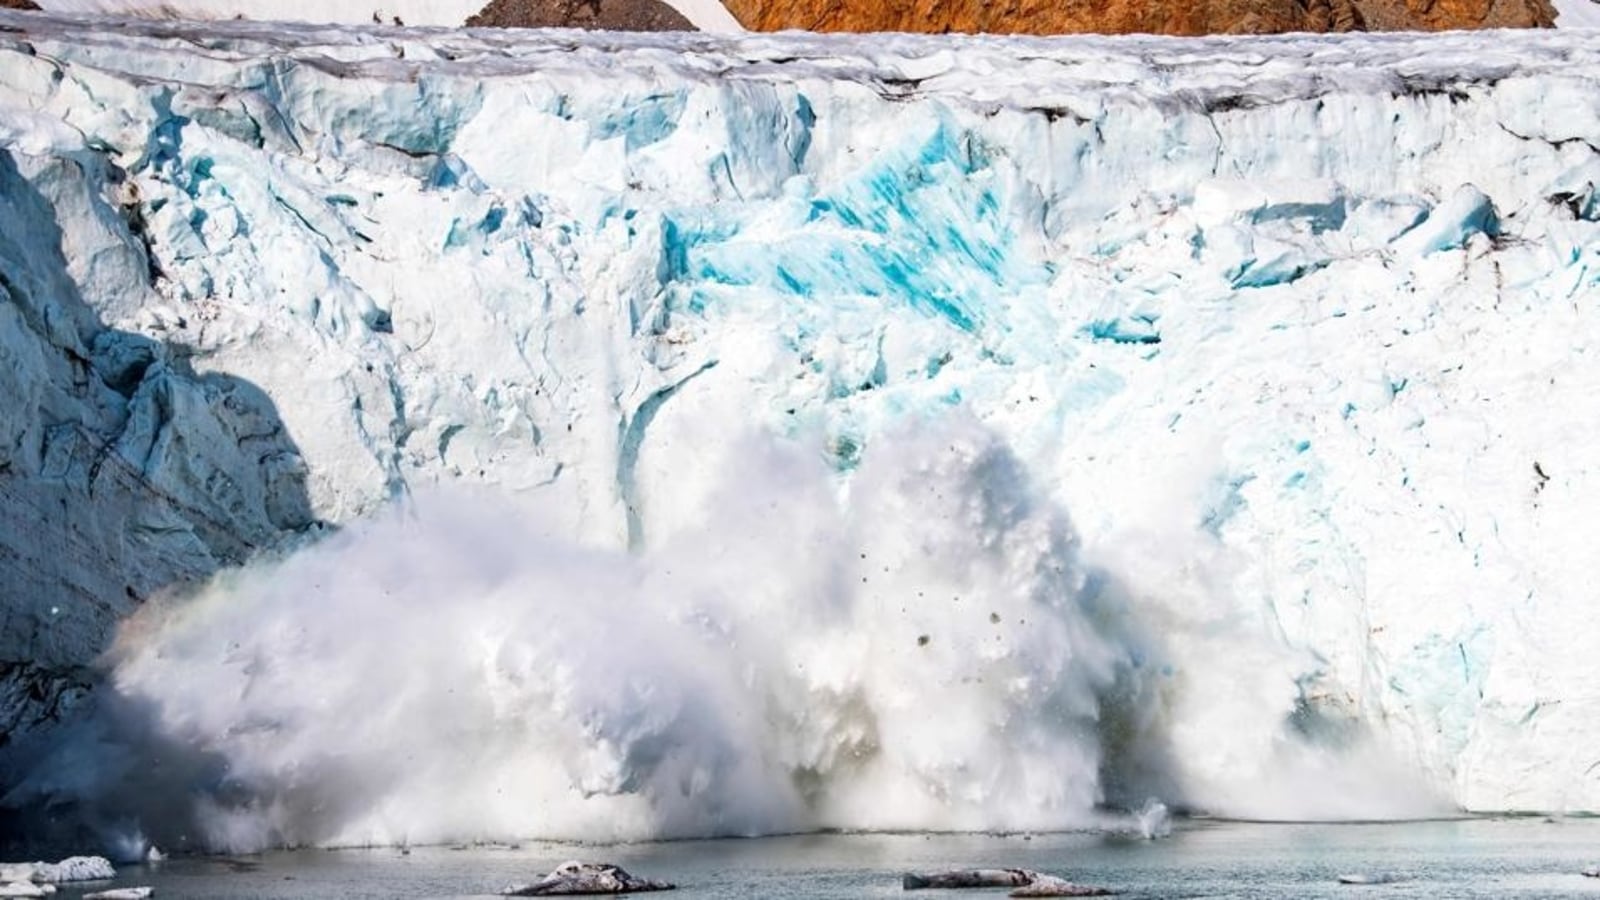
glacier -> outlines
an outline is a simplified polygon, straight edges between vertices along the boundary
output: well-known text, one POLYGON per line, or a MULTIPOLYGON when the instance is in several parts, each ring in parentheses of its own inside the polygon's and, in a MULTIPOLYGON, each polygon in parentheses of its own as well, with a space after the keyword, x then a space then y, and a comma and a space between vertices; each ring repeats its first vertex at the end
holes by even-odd
POLYGON ((1587 443, 1600 263, 1600 50, 1580 32, 1176 40, 578 34, 128 21, 0 13, 0 561, 7 574, 0 642, 0 804, 180 848, 436 841, 522 836, 607 840, 837 828, 976 830, 1124 827, 1149 796, 1183 809, 1260 818, 1378 818, 1450 811, 1600 812, 1598 664, 1581 642, 1593 606, 1586 518, 1600 494, 1587 443))

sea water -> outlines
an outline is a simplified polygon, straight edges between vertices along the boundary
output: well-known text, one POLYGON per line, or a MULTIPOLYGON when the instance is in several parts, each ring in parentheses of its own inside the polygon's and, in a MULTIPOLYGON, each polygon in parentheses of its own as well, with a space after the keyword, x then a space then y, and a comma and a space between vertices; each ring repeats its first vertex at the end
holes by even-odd
MULTIPOLYGON (((1582 876, 1582 869, 1600 862, 1600 820, 1510 818, 1363 824, 1281 824, 1193 820, 1181 822, 1169 838, 1157 840, 1087 833, 1013 835, 843 834, 605 846, 536 843, 476 846, 284 851, 249 856, 176 858, 153 866, 124 868, 119 883, 154 886, 161 900, 228 898, 235 900, 479 897, 493 895, 508 884, 530 881, 569 858, 614 861, 640 876, 678 883, 674 898, 829 898, 902 896, 902 873, 956 867, 1025 867, 1116 890, 1131 898, 1204 897, 1600 897, 1600 881, 1582 876), (1347 874, 1393 881, 1356 887, 1338 883, 1347 874)), ((935 896, 1004 896, 1004 891, 936 892, 935 896)))

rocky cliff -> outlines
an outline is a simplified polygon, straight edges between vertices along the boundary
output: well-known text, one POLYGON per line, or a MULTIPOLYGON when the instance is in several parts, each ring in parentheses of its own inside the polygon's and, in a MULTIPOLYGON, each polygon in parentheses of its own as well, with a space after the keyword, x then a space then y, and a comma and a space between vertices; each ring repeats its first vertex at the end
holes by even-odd
POLYGON ((1050 34, 1081 33, 1142 33, 1182 35, 1389 30, 1443 30, 1553 26, 1555 11, 1549 0, 1197 0, 1193 2, 1142 3, 1119 0, 915 0, 911 3, 885 4, 870 0, 725 0, 729 9, 748 29, 770 31, 792 29, 837 32, 885 31, 1050 34))
POLYGON ((682 14, 659 0, 495 0, 467 20, 468 27, 563 27, 631 31, 691 31, 695 28, 682 14))

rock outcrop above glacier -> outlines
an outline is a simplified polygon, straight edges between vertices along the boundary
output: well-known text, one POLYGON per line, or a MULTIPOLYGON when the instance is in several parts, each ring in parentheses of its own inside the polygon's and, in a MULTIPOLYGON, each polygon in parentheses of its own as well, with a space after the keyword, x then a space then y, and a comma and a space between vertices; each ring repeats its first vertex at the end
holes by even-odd
MULTIPOLYGON (((1600 55, 1586 38, 1554 33, 1221 41, 543 35, 142 23, 109 30, 35 14, 0 14, 0 553, 9 581, 0 633, 5 727, 14 742, 82 702, 119 619, 224 568, 196 602, 124 636, 115 689, 229 780, 216 796, 284 795, 265 822, 207 800, 216 844, 449 839, 467 829, 601 838, 819 827, 1049 827, 1146 796, 1245 816, 1411 815, 1436 796, 1469 809, 1600 810, 1595 657, 1571 638, 1590 618, 1588 516, 1600 497, 1582 409, 1599 390, 1593 309, 1600 279, 1600 55), (466 525, 419 537, 402 522, 348 532, 277 569, 246 569, 438 486, 471 485, 537 505, 546 531, 608 556, 527 553, 535 540, 466 525), (628 641, 604 672, 573 679, 569 654, 597 634, 628 641), (439 765, 394 769, 392 747, 438 734, 439 765), (597 609, 638 601, 598 625, 558 614, 567 595, 597 609), (495 794, 501 778, 536 778, 541 804, 495 794), (398 649, 429 664, 369 686, 398 649), (345 551, 410 574, 400 580, 343 562, 345 551), (932 703, 974 727, 929 731, 932 703), (381 623, 405 639, 377 647, 356 639, 381 623), (659 649, 666 632, 693 634, 693 654, 659 649), (437 546, 469 555, 406 569, 437 546), (605 593, 573 588, 571 572, 604 580, 605 593)), ((84 786, 6 747, 9 806, 84 786)))
POLYGON ((1015 0, 999 3, 982 0, 924 0, 914 3, 881 3, 876 0, 724 0, 730 11, 749 29, 768 31, 795 29, 846 32, 946 32, 1050 35, 1080 33, 1121 34, 1141 33, 1183 35, 1347 32, 1365 30, 1438 30, 1552 27, 1556 13, 1549 0, 1201 0, 1197 2, 1164 2, 1059 3, 1052 0, 1015 0))
POLYGON ((628 31, 690 31, 695 29, 684 16, 660 0, 494 0, 465 21, 468 27, 548 27, 581 28, 628 31))

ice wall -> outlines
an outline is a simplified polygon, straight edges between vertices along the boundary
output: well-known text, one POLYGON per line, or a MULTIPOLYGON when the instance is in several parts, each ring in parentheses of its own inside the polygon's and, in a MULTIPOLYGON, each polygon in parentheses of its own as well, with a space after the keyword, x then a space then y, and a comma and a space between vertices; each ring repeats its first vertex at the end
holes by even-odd
MULTIPOLYGON (((863 471, 883 471, 896 434, 974 428, 1016 475, 925 466, 933 483, 986 496, 1020 479, 1031 502, 1072 520, 1071 577, 1050 592, 1069 659, 1106 659, 1065 679, 1081 701, 972 702, 1001 722, 1070 720, 1071 770, 1044 777, 1052 791, 1092 770, 1088 792, 1031 808, 1014 793, 992 822, 1079 824, 1093 800, 1165 799, 1227 814, 1291 816, 1413 814, 1438 795, 1469 809, 1600 810, 1594 657, 1577 637, 1592 608, 1585 515, 1599 498, 1583 409, 1593 395, 1600 120, 1596 49, 1562 33, 1177 41, 513 36, 252 26, 95 26, 0 14, 0 118, 7 305, 4 515, 9 583, 4 634, 11 722, 46 717, 30 683, 70 698, 116 618, 160 587, 379 513, 409 494, 470 484, 536 507, 537 529, 651 571, 687 540, 737 547, 716 512, 755 435, 821 459, 840 523, 864 515, 863 471)), ((1033 564, 1008 554, 963 616, 913 604, 906 585, 801 592, 808 602, 842 602, 869 658, 991 627, 1033 564), (857 615, 900 599, 913 611, 899 626, 857 615)), ((174 716, 171 729, 272 786, 306 764, 241 748, 227 706, 190 709, 174 686, 201 669, 139 670, 135 647, 117 677, 131 697, 174 716)), ((274 820, 275 834, 320 841, 403 832, 424 783, 391 808, 358 796, 339 822, 274 820)), ((828 815, 739 819, 735 831, 781 823, 861 825, 894 794, 836 789, 828 815)), ((946 799, 987 750, 896 769, 946 799)), ((242 608, 195 633, 254 635, 275 594, 223 588, 242 608)), ((910 535, 948 507, 901 500, 882 529, 910 535)), ((979 790, 968 812, 893 824, 974 827, 996 809, 979 790)), ((247 654, 219 662, 243 697, 266 695, 247 654)), ((976 559, 1017 538, 1005 527, 945 546, 976 559)), ((1058 657, 1002 641, 1028 677, 1058 657)), ((317 718, 277 712, 258 721, 314 737, 317 718)), ((974 675, 955 654, 929 683, 956 686, 974 675)), ((36 797, 53 783, 36 772, 11 797, 36 797)), ((639 784, 625 763, 611 784, 622 797, 639 784)), ((785 536, 749 515, 736 532, 785 536)), ((739 568, 712 592, 764 578, 739 568)), ((841 525, 843 550, 876 546, 841 525)), ((928 568, 901 552, 895 577, 928 568)))

